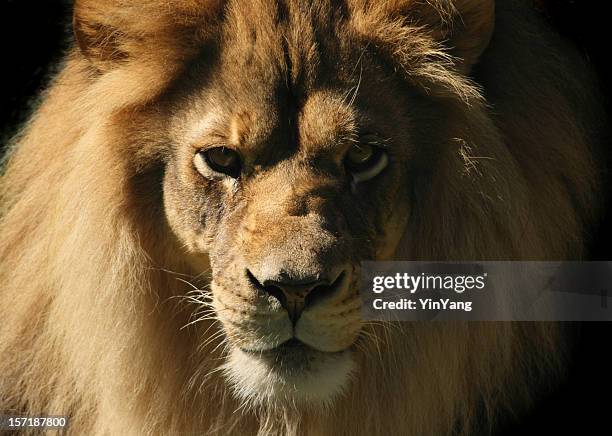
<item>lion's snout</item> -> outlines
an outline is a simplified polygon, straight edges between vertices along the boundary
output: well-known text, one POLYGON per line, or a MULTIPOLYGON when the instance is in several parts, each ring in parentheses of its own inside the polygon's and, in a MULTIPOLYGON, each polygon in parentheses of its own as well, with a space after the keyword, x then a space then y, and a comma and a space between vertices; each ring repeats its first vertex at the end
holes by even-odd
POLYGON ((248 201, 232 217, 234 228, 240 229, 238 236, 228 234, 212 253, 213 277, 213 295, 218 307, 217 313, 232 344, 246 352, 279 352, 282 345, 292 340, 296 340, 319 352, 337 352, 346 350, 355 342, 361 329, 360 300, 355 284, 357 275, 352 235, 342 209, 335 207, 341 188, 326 178, 316 177, 308 169, 296 164, 292 166, 284 165, 255 181, 249 190, 248 201), (280 177, 303 183, 272 184, 280 177))
POLYGON ((347 283, 344 279, 346 274, 350 274, 349 268, 345 267, 327 271, 310 278, 302 278, 288 275, 283 273, 275 274, 273 278, 263 277, 257 278, 248 270, 247 275, 254 286, 260 291, 273 297, 278 300, 281 306, 286 310, 293 325, 295 326, 305 309, 319 302, 322 302, 346 291, 347 283), (276 277, 282 278, 278 281, 276 277))
POLYGON ((346 247, 339 238, 319 228, 316 237, 300 238, 305 229, 315 233, 315 226, 310 225, 294 232, 294 237, 285 237, 282 241, 268 239, 267 244, 257 241, 259 256, 248 256, 255 251, 245 250, 240 265, 230 269, 219 269, 219 275, 213 288, 220 309, 218 313, 229 335, 241 349, 256 351, 271 350, 294 338, 318 351, 335 352, 348 348, 356 339, 361 327, 359 315, 360 299, 355 287, 357 274, 354 266, 349 260, 346 247))
POLYGON ((225 331, 233 344, 244 350, 261 352, 273 350, 289 340, 296 339, 316 350, 326 352, 338 352, 350 347, 356 339, 361 329, 360 311, 361 301, 356 289, 355 279, 357 275, 353 268, 348 266, 338 270, 332 268, 333 273, 321 273, 316 280, 304 280, 294 276, 283 276, 283 280, 262 279, 245 268, 242 273, 234 270, 233 279, 219 276, 212 282, 213 300, 218 318, 223 323, 225 331))

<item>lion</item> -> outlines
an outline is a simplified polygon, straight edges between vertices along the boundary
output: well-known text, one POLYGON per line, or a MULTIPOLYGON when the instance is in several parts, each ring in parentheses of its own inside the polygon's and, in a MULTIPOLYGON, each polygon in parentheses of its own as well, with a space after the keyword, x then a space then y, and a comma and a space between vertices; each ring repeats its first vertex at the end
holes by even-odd
POLYGON ((596 81, 586 62, 524 1, 462 0, 252 0, 206 0, 162 1, 76 0, 74 12, 74 45, 31 119, 14 140, 1 177, 0 270, 0 412, 11 414, 70 416, 68 434, 403 435, 489 434, 512 416, 519 416, 562 374, 567 345, 562 326, 551 323, 433 322, 366 322, 360 317, 359 272, 363 260, 583 260, 602 205, 601 148, 603 119, 596 81))

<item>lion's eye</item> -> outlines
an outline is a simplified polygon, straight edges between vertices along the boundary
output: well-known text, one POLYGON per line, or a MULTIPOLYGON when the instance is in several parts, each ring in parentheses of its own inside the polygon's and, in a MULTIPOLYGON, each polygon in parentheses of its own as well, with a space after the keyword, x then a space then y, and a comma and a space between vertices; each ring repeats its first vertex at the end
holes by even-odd
POLYGON ((375 152, 374 147, 366 144, 352 146, 348 152, 346 157, 349 164, 354 165, 360 165, 367 164, 370 159, 374 156, 375 152))
POLYGON ((241 170, 241 160, 239 154, 235 151, 226 147, 217 147, 199 152, 199 157, 203 160, 210 169, 214 172, 224 174, 233 178, 237 178, 240 174, 241 170))
POLYGON ((369 180, 375 177, 382 172, 388 163, 387 153, 381 148, 373 145, 365 144, 355 144, 347 153, 345 159, 345 164, 347 169, 352 175, 355 182, 361 182, 369 180))

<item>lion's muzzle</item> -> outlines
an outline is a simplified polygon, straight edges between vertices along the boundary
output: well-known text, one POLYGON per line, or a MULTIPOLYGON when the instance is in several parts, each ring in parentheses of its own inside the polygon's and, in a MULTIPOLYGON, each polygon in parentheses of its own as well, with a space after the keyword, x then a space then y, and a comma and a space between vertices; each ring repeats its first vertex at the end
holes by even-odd
MULTIPOLYGON (((361 301, 356 289, 357 272, 351 234, 342 208, 337 207, 337 197, 342 194, 342 186, 328 179, 317 177, 298 166, 305 172, 295 174, 296 167, 283 169, 289 174, 263 177, 250 187, 244 206, 238 208, 225 228, 240 230, 224 234, 212 254, 213 278, 212 287, 215 309, 233 351, 232 355, 243 367, 258 364, 267 381, 270 374, 276 375, 275 382, 297 384, 296 380, 328 373, 333 391, 345 383, 351 360, 351 349, 361 330, 360 308, 361 301), (291 182, 278 185, 279 178, 291 182)), ((243 386, 253 380, 241 377, 238 367, 231 366, 233 376, 239 378, 243 386)))

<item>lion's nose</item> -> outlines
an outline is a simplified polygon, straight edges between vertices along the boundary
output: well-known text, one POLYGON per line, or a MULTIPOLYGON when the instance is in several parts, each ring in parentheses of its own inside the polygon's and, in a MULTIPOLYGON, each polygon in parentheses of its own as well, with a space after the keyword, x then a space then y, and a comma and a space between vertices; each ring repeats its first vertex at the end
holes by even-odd
POLYGON ((339 274, 332 280, 325 279, 313 280, 309 280, 285 279, 281 281, 271 280, 265 280, 261 282, 247 269, 247 274, 251 280, 259 289, 272 296, 278 300, 283 308, 288 312, 290 320, 295 325, 306 307, 334 293, 340 286, 346 273, 343 272, 339 274))

